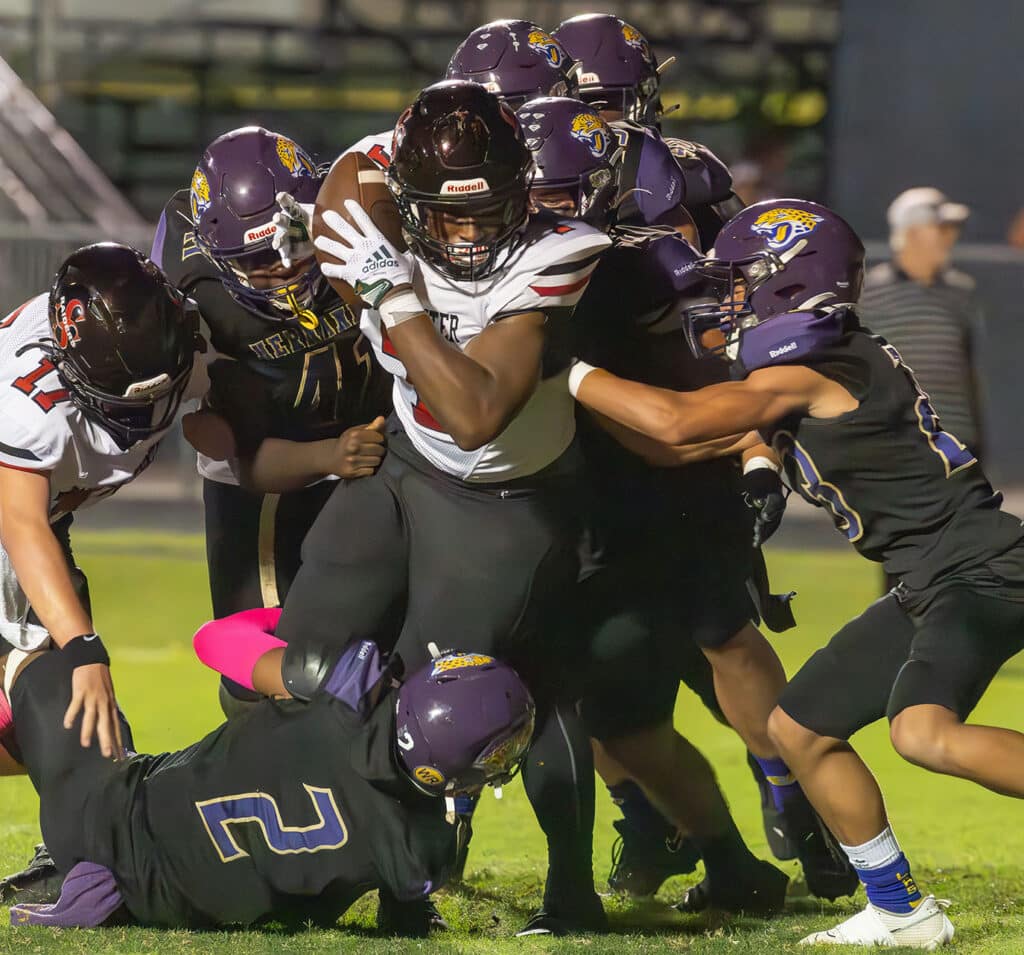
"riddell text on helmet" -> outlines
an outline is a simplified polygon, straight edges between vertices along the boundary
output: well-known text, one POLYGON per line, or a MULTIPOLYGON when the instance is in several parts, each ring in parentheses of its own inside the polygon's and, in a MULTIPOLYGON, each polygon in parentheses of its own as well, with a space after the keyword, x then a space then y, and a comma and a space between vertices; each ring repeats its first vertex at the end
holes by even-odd
POLYGON ((486 179, 479 177, 471 180, 448 180, 443 183, 440 190, 440 195, 454 195, 489 191, 490 187, 486 179))

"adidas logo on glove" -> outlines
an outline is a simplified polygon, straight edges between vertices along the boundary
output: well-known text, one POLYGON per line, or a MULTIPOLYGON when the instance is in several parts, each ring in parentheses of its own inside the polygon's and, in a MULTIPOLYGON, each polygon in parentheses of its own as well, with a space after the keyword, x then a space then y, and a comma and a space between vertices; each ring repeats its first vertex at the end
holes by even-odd
POLYGON ((378 249, 373 252, 370 260, 363 266, 362 273, 366 274, 382 268, 394 268, 399 265, 398 261, 390 257, 391 253, 387 246, 382 244, 378 249))

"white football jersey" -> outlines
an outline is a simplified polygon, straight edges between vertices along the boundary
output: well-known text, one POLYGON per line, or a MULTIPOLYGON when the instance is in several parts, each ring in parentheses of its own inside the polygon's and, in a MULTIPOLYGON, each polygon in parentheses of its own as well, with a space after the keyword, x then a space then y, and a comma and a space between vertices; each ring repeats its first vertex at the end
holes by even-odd
MULTIPOLYGON (((129 482, 148 466, 167 428, 124 451, 107 431, 84 415, 65 390, 50 359, 38 348, 19 349, 50 337, 47 293, 32 299, 0 321, 0 466, 50 473, 50 522, 76 509, 92 504, 129 482)), ((45 628, 27 621, 29 606, 7 554, 0 547, 0 637, 28 651, 47 645, 49 635, 45 628)), ((198 358, 184 400, 195 398, 208 386, 205 366, 198 358)))
MULTIPOLYGON (((572 308, 581 297, 603 250, 611 244, 606 235, 581 222, 548 216, 536 216, 531 218, 522 240, 504 266, 480 281, 457 281, 442 274, 417 258, 413 286, 439 334, 461 350, 491 323, 509 314, 572 308)), ((514 420, 491 443, 472 451, 463 451, 434 419, 406 378, 406 369, 383 334, 378 312, 364 309, 361 320, 362 331, 373 346, 381 365, 394 376, 393 397, 395 410, 416 449, 436 467, 464 481, 490 483, 506 481, 536 473, 557 459, 567 449, 575 434, 574 400, 567 391, 567 369, 543 380, 514 420)))
MULTIPOLYGON (((40 349, 30 348, 17 355, 22 347, 50 337, 47 294, 38 295, 0 322, 0 466, 50 473, 51 499, 51 521, 109 495, 139 474, 151 462, 157 445, 169 429, 165 429, 124 451, 111 435, 80 410, 62 386, 53 364, 40 349)), ((193 374, 184 400, 196 397, 196 388, 202 389, 206 374, 193 374)))
POLYGON ((354 152, 362 152, 375 162, 382 169, 387 169, 390 164, 392 143, 394 136, 394 130, 389 130, 381 133, 368 135, 346 149, 338 158, 354 152))

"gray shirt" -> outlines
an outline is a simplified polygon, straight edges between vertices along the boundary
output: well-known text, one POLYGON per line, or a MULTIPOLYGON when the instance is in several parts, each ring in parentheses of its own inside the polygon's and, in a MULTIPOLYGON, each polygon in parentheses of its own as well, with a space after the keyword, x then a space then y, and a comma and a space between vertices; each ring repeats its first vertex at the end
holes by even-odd
POLYGON ((975 282, 969 275, 951 268, 944 271, 930 287, 911 279, 892 261, 874 267, 867 273, 858 311, 863 325, 870 331, 883 337, 895 347, 914 372, 923 390, 928 393, 945 429, 973 450, 977 450, 982 433, 972 355, 980 329, 980 311, 975 295, 975 282))

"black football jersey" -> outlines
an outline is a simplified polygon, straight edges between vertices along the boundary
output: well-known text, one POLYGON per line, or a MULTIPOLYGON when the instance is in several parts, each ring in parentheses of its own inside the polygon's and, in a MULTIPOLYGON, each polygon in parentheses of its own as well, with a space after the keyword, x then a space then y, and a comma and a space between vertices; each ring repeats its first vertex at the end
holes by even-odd
MULTIPOLYGON (((725 363, 696 360, 685 340, 676 292, 647 241, 628 239, 617 241, 601 260, 576 311, 574 326, 580 336, 576 353, 585 360, 627 379, 686 392, 728 379, 725 363)), ((611 550, 678 550, 687 531, 700 535, 697 527, 727 521, 750 522, 750 514, 740 495, 740 473, 735 459, 723 459, 674 468, 653 468, 613 439, 582 409, 577 416, 580 438, 588 466, 588 484, 594 496, 600 542, 611 550)))
POLYGON ((330 924, 361 894, 383 886, 403 901, 422 898, 445 881, 455 853, 455 828, 446 822, 444 800, 421 794, 395 766, 392 751, 394 728, 393 698, 385 697, 363 724, 347 706, 323 694, 309 703, 265 701, 245 717, 225 724, 188 749, 163 755, 133 757, 119 774, 125 809, 110 821, 114 871, 128 910, 143 924, 196 927, 255 922, 272 916, 276 921, 330 924))
POLYGON ((1005 551, 1024 536, 1020 520, 1000 510, 1002 496, 994 491, 970 449, 942 428, 935 409, 893 347, 864 330, 848 330, 838 342, 799 362, 844 386, 860 403, 858 408, 831 420, 793 416, 764 433, 783 459, 790 484, 808 501, 827 510, 838 528, 865 557, 883 564, 885 571, 912 589, 922 589, 949 575, 1005 551))
POLYGON ((267 436, 303 442, 336 436, 349 427, 370 422, 379 414, 387 415, 391 407, 391 378, 374 359, 371 346, 359 332, 359 314, 340 300, 327 284, 314 304, 310 321, 277 321, 244 308, 222 285, 219 272, 198 248, 189 216, 188 190, 180 190, 167 204, 152 256, 176 285, 197 302, 210 331, 212 347, 223 356, 210 365, 211 390, 207 402, 230 421, 242 454, 251 454, 267 436))

